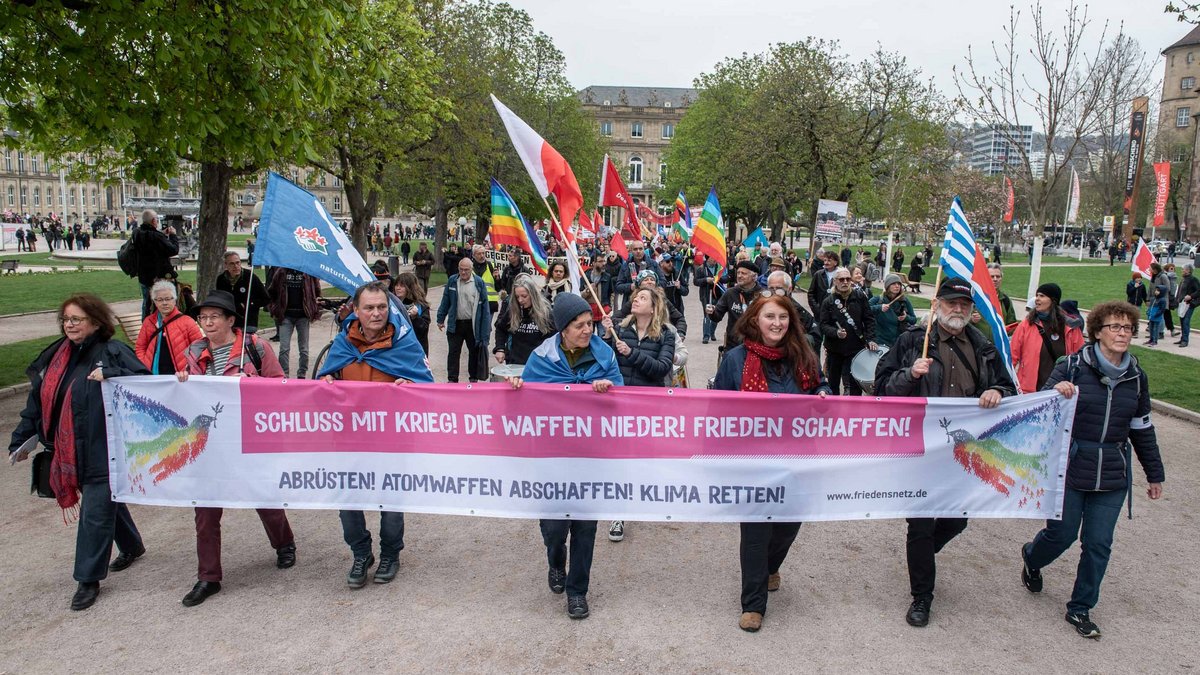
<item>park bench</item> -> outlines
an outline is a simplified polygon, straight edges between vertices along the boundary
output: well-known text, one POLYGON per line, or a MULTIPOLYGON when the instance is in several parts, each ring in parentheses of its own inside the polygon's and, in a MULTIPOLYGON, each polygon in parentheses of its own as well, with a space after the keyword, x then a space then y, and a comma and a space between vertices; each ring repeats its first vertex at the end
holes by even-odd
POLYGON ((905 273, 898 273, 901 281, 907 289, 911 292, 919 294, 921 290, 919 281, 911 281, 905 273))
POLYGON ((3 260, 0 264, 0 270, 3 270, 3 274, 10 274, 15 273, 19 265, 19 260, 13 259, 3 260))
POLYGON ((130 344, 136 344, 138 336, 140 332, 143 321, 140 311, 135 313, 120 315, 117 316, 118 323, 127 336, 130 344))

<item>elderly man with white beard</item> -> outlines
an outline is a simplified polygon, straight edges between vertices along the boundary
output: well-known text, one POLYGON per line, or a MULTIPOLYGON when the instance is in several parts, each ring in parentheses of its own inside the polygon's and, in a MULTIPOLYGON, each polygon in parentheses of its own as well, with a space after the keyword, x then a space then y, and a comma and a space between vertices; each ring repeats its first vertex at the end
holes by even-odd
MULTIPOLYGON (((875 391, 882 396, 931 397, 977 397, 980 408, 993 408, 999 405, 1001 397, 1017 395, 1016 387, 998 351, 980 331, 969 324, 973 306, 971 286, 965 279, 949 278, 938 289, 934 306, 935 323, 929 329, 927 354, 925 348, 926 325, 914 326, 899 336, 892 350, 885 354, 877 366, 875 377, 875 391)), ((936 574, 935 554, 968 526, 966 518, 909 518, 906 551, 913 600, 906 614, 906 622, 915 627, 927 626, 929 620, 936 574)))

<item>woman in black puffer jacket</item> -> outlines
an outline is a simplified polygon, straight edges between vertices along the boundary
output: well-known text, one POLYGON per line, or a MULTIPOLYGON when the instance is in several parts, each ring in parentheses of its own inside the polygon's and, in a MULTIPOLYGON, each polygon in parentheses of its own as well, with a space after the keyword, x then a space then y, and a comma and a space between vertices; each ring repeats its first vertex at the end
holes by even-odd
POLYGON ((533 350, 554 333, 549 303, 540 292, 533 278, 525 273, 514 278, 512 292, 498 312, 495 327, 496 340, 493 354, 499 364, 525 364, 533 350))
POLYGON ((610 317, 606 317, 602 323, 607 330, 606 337, 616 352, 619 366, 626 386, 665 386, 672 369, 675 350, 675 333, 669 323, 665 296, 659 288, 642 288, 633 295, 630 302, 630 314, 618 325, 614 326, 610 317))
POLYGON ((1078 394, 1061 520, 1048 520, 1044 529, 1022 548, 1023 565, 1022 580, 1029 592, 1041 592, 1043 584, 1041 569, 1063 554, 1079 537, 1082 547, 1078 571, 1065 619, 1084 637, 1097 638, 1101 632, 1088 614, 1098 601, 1100 585, 1108 564, 1115 525, 1132 484, 1131 444, 1146 475, 1150 499, 1161 498, 1164 471, 1150 415, 1151 409, 1147 376, 1127 350, 1139 323, 1139 312, 1131 304, 1113 301, 1097 305, 1086 319, 1090 343, 1077 353, 1058 361, 1043 389, 1054 388, 1068 398, 1078 394))

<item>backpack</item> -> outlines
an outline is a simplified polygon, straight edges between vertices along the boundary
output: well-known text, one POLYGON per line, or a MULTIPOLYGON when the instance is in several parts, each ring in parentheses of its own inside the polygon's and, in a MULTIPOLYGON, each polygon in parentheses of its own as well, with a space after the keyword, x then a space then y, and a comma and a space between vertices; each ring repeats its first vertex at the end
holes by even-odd
POLYGON ((137 233, 135 232, 120 248, 117 255, 117 260, 121 270, 130 277, 137 277, 139 269, 139 257, 136 243, 137 233))

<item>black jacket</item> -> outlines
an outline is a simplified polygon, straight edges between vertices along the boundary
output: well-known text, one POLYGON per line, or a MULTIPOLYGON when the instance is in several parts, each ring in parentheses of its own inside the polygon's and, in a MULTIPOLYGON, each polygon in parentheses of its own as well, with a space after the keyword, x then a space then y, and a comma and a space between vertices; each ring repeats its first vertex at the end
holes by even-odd
MULTIPOLYGON (((687 323, 683 312, 669 302, 667 306, 670 323, 681 336, 686 336, 687 332, 687 323)), ((619 324, 622 320, 628 316, 631 310, 631 302, 626 302, 621 308, 613 312, 612 317, 614 324, 619 324)))
POLYGON ((869 307, 869 297, 860 289, 852 289, 849 295, 842 303, 845 310, 853 321, 853 326, 837 305, 840 298, 833 294, 828 295, 822 302, 818 319, 821 333, 825 337, 824 344, 826 349, 845 355, 853 355, 867 347, 867 343, 875 341, 875 319, 869 307), (846 329, 846 338, 839 338, 838 333, 839 328, 846 329))
POLYGON ((617 360, 625 386, 647 386, 660 387, 665 386, 667 378, 672 372, 675 349, 676 334, 666 325, 658 339, 651 338, 639 339, 635 325, 632 321, 629 326, 614 325, 617 339, 608 338, 609 344, 614 346, 617 340, 626 342, 632 349, 628 357, 616 352, 617 360))
POLYGON ((814 261, 813 265, 809 268, 812 275, 812 280, 808 292, 808 303, 811 310, 815 316, 819 316, 821 305, 824 300, 829 294, 831 290, 830 282, 825 271, 823 266, 814 261))
POLYGON ((505 364, 525 364, 533 350, 537 348, 545 339, 554 334, 553 329, 543 333, 532 318, 529 310, 523 310, 520 325, 517 331, 510 331, 510 299, 503 303, 496 315, 495 328, 495 346, 492 353, 502 352, 505 356, 505 364))
POLYGON ((500 277, 497 281, 497 292, 502 291, 511 296, 514 280, 522 274, 532 274, 532 271, 522 263, 516 266, 509 264, 504 265, 500 277))
MULTIPOLYGON (((910 373, 911 366, 921 355, 925 334, 925 326, 917 325, 900 334, 894 346, 879 360, 875 375, 875 391, 878 396, 941 397, 943 366, 937 349, 931 347, 928 354, 933 360, 928 374, 919 378, 913 378, 910 373)), ((988 389, 995 389, 1003 396, 1017 395, 1017 389, 997 350, 978 329, 968 325, 964 329, 975 353, 976 367, 980 380, 977 384, 977 395, 988 389)), ((930 332, 930 345, 936 345, 939 338, 939 327, 935 324, 930 332)))
POLYGON ((718 323, 728 314, 724 347, 728 350, 741 343, 741 339, 735 335, 735 327, 737 322, 748 307, 758 295, 761 289, 756 286, 751 291, 744 291, 739 287, 735 285, 728 289, 714 305, 714 311, 710 318, 714 323, 718 323))
POLYGON ((714 264, 710 265, 707 261, 704 265, 693 266, 693 278, 695 286, 699 289, 699 295, 702 305, 711 304, 715 303, 716 299, 713 294, 715 286, 720 280, 718 276, 718 272, 719 268, 714 264))
MULTIPOLYGON (((832 391, 828 385, 823 373, 821 373, 817 386, 809 391, 801 390, 792 369, 784 369, 781 362, 772 362, 764 361, 763 366, 769 393, 798 394, 818 394, 823 391, 830 395, 832 391)), ((739 345, 724 354, 714 381, 713 390, 740 391, 742 382, 742 375, 747 355, 744 345, 739 345)))
MULTIPOLYGON (((109 471, 106 419, 100 383, 86 379, 91 371, 98 367, 102 368, 105 379, 127 375, 149 375, 149 371, 128 345, 114 340, 101 342, 93 335, 72 353, 65 380, 72 388, 72 413, 74 420, 77 474, 80 484, 108 482, 109 471)), ((36 436, 45 447, 52 447, 54 438, 46 438, 42 431, 43 415, 53 413, 41 409, 41 391, 45 371, 55 353, 66 338, 54 342, 37 357, 26 371, 32 386, 16 429, 12 433, 9 451, 14 452, 29 438, 36 436)))
POLYGON ((1106 385, 1104 376, 1095 362, 1097 356, 1094 348, 1090 343, 1074 355, 1060 359, 1043 387, 1043 391, 1064 380, 1074 381, 1079 391, 1072 431, 1072 446, 1067 468, 1066 487, 1086 491, 1112 491, 1126 488, 1130 480, 1127 451, 1116 446, 1131 442, 1149 483, 1161 483, 1166 478, 1153 426, 1150 419, 1151 407, 1147 376, 1132 356, 1130 366, 1114 385, 1106 385))
POLYGON ((217 278, 215 285, 216 290, 222 290, 230 292, 234 297, 237 308, 237 315, 235 319, 235 327, 243 330, 245 326, 244 320, 248 315, 248 325, 258 327, 260 309, 267 306, 270 300, 265 287, 259 278, 249 269, 243 268, 237 280, 231 280, 228 274, 223 272, 217 278), (247 315, 247 302, 249 302, 249 311, 247 315))
POLYGON ((688 279, 690 272, 690 266, 684 265, 680 266, 678 264, 670 279, 665 277, 665 273, 662 284, 662 289, 668 301, 673 306, 682 313, 683 309, 683 296, 690 294, 690 284, 688 279), (672 282, 678 282, 678 287, 671 286, 672 282))
POLYGON ((178 254, 179 250, 177 237, 173 234, 168 235, 154 228, 149 224, 142 224, 133 235, 135 237, 134 246, 137 252, 138 271, 137 276, 140 284, 150 287, 155 281, 164 277, 173 269, 169 258, 178 254))

